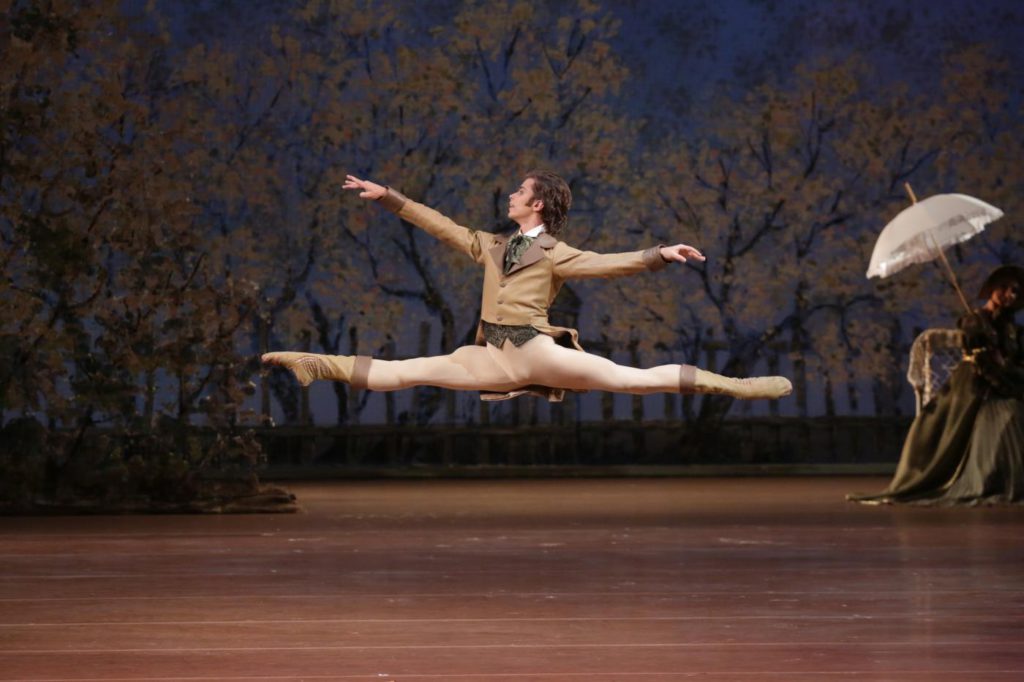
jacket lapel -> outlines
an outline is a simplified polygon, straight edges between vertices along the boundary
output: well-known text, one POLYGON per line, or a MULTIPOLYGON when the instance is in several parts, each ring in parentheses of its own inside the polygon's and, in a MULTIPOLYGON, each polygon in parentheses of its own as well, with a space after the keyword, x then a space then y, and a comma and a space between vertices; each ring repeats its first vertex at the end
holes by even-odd
POLYGON ((503 236, 495 235, 491 246, 488 251, 497 268, 499 273, 503 272, 504 262, 504 255, 508 240, 508 236, 503 236))
MULTIPOLYGON (((547 233, 543 233, 534 240, 523 254, 518 263, 511 268, 508 274, 510 275, 540 260, 543 256, 545 249, 553 248, 558 241, 547 233)), ((498 261, 500 270, 503 268, 503 262, 504 248, 498 261)))

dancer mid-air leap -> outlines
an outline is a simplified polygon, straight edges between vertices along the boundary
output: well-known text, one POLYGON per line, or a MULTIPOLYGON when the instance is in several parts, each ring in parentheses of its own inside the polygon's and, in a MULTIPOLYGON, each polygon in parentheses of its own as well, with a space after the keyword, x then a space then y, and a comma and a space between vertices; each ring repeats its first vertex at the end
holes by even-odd
POLYGON ((576 330, 549 324, 548 309, 565 280, 617 276, 660 270, 670 263, 705 258, 697 249, 686 245, 659 246, 636 252, 605 254, 577 250, 556 238, 566 224, 572 193, 563 179, 547 171, 531 171, 509 198, 508 217, 520 226, 512 236, 477 231, 459 225, 433 209, 410 200, 393 189, 348 175, 344 189, 359 190, 361 198, 379 201, 381 205, 459 251, 484 268, 481 314, 475 345, 461 347, 448 355, 389 361, 361 357, 292 352, 272 352, 262 355, 263 362, 288 368, 304 386, 318 379, 348 382, 354 387, 386 392, 421 385, 482 391, 484 399, 500 399, 530 392, 560 401, 565 390, 599 390, 638 394, 665 392, 724 394, 739 398, 779 398, 791 392, 791 382, 779 376, 740 379, 725 377, 687 365, 672 364, 643 369, 624 366, 582 351, 576 330))

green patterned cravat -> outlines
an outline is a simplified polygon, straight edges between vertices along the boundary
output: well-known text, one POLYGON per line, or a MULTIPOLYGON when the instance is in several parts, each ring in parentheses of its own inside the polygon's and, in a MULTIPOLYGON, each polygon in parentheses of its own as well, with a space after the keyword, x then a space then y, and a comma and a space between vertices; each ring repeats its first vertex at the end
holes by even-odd
POLYGON ((518 263, 522 255, 529 247, 534 239, 526 236, 520 232, 511 238, 508 243, 506 248, 504 262, 504 273, 508 274, 511 269, 518 263))

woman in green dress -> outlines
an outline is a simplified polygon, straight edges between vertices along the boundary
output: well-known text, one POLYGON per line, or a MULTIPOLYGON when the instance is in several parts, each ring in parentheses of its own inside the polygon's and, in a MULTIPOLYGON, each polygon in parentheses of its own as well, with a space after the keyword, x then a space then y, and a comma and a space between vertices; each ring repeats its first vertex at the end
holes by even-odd
POLYGON ((1014 322, 1014 313, 1024 302, 1024 269, 1014 266, 1002 266, 988 277, 979 294, 986 302, 982 307, 960 319, 958 325, 964 334, 964 358, 938 395, 922 408, 909 430, 893 480, 885 491, 872 495, 849 495, 847 499, 868 504, 901 503, 925 505, 968 505, 1024 502, 1024 333, 1014 322))

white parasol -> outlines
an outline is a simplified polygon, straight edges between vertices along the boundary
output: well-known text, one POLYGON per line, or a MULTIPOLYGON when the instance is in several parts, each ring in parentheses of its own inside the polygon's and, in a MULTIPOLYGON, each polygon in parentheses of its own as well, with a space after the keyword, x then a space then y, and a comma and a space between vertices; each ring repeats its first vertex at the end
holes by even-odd
POLYGON ((970 307, 943 252, 946 248, 965 241, 982 232, 987 224, 1003 216, 1003 212, 990 204, 970 196, 961 194, 940 194, 918 202, 908 183, 905 188, 914 203, 900 213, 886 225, 877 239, 867 273, 867 277, 888 277, 914 263, 923 263, 939 258, 966 308, 970 307))

